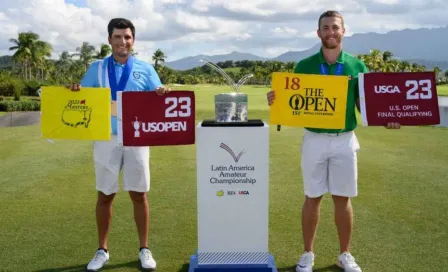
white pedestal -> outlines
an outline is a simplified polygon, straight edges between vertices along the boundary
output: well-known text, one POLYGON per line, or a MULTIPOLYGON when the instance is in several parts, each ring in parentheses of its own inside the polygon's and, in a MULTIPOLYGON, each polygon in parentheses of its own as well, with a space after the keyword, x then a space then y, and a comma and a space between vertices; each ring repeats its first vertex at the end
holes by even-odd
POLYGON ((437 126, 442 127, 448 127, 448 97, 444 97, 440 96, 438 98, 439 109, 440 117, 440 124, 437 126))
POLYGON ((269 179, 269 127, 266 123, 259 121, 256 127, 256 120, 251 120, 245 125, 221 124, 213 122, 200 122, 197 127, 196 137, 197 159, 198 241, 198 250, 196 255, 192 256, 190 271, 194 271, 213 267, 217 269, 226 267, 226 271, 233 267, 239 271, 244 266, 246 271, 277 271, 273 262, 273 258, 268 252, 269 179))

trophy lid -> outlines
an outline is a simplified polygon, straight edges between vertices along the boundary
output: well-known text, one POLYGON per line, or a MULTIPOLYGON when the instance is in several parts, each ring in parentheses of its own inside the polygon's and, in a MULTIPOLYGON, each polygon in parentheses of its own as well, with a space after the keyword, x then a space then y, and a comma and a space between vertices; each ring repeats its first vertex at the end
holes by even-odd
POLYGON ((241 93, 237 93, 234 92, 230 93, 223 93, 215 95, 215 103, 218 102, 234 102, 239 103, 243 102, 247 103, 248 101, 248 99, 247 94, 241 93))

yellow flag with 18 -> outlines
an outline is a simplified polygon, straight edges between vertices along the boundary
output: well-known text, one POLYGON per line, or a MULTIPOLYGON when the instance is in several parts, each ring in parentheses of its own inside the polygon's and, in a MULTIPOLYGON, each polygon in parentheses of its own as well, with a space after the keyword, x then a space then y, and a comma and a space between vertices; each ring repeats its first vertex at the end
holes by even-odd
POLYGON ((318 75, 274 72, 272 75, 272 88, 275 92, 275 101, 270 108, 270 123, 273 124, 300 127, 332 129, 345 129, 348 81, 348 76, 318 75))

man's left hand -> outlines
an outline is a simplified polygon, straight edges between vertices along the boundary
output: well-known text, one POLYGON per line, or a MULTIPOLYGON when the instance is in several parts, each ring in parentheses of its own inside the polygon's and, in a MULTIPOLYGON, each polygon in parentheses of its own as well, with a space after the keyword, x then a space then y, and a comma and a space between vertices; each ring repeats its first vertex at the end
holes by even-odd
POLYGON ((389 122, 386 126, 386 128, 391 129, 400 129, 401 126, 400 123, 396 123, 392 122, 390 124, 389 122))
POLYGON ((158 95, 163 95, 170 92, 171 90, 171 89, 164 86, 160 86, 162 87, 159 87, 155 90, 158 95))

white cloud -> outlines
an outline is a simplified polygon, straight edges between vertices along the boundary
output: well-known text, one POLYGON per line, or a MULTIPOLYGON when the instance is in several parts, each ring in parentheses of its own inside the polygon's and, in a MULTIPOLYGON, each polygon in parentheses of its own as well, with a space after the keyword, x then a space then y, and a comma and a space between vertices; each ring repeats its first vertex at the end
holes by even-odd
POLYGON ((19 32, 32 30, 54 46, 56 56, 64 50, 73 51, 85 41, 98 47, 102 43, 107 43, 107 24, 112 17, 124 17, 132 20, 136 27, 136 50, 141 58, 150 61, 153 52, 159 48, 167 54, 167 62, 183 57, 205 53, 228 53, 232 51, 251 52, 261 56, 270 57, 278 55, 287 51, 308 48, 319 42, 316 35, 317 19, 322 12, 329 9, 335 9, 343 13, 346 24, 347 36, 357 33, 376 31, 382 33, 396 29, 443 26, 447 23, 442 11, 448 9, 448 1, 441 0, 341 0, 336 3, 334 0, 281 0, 262 0, 252 1, 228 0, 70 0, 71 5, 62 0, 1 0, 0 5, 0 54, 12 54, 7 50, 12 44, 7 40, 17 37, 19 32))
POLYGON ((308 32, 303 35, 304 38, 315 38, 317 37, 317 33, 316 30, 315 30, 308 32))
POLYGON ((299 32, 297 31, 299 30, 288 27, 275 27, 273 30, 274 33, 285 35, 297 34, 299 32))

